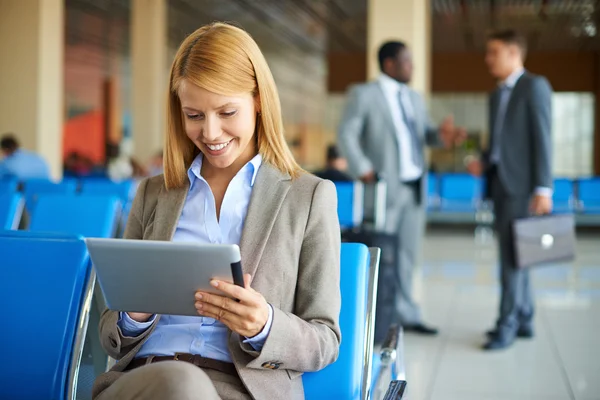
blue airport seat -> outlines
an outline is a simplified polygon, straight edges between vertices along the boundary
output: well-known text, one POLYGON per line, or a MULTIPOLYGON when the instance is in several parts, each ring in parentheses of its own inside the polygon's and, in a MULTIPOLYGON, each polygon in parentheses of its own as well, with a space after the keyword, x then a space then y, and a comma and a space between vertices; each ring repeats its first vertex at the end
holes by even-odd
POLYGON ((133 181, 127 180, 118 182, 107 179, 91 178, 93 179, 83 179, 81 182, 81 193, 85 195, 113 195, 119 197, 124 204, 127 204, 131 200, 133 187, 133 181))
POLYGON ((338 216, 340 225, 342 229, 350 229, 359 226, 363 220, 363 201, 364 189, 361 182, 355 181, 357 182, 334 182, 336 188, 338 200, 338 216))
POLYGON ((31 216, 29 230, 37 232, 57 232, 82 235, 86 237, 96 237, 107 238, 114 237, 121 208, 121 201, 115 196, 66 195, 45 195, 39 197, 36 207, 31 216))
POLYGON ((342 400, 361 399, 363 373, 364 345, 366 339, 365 318, 365 311, 367 307, 367 294, 369 278, 369 253, 366 245, 350 243, 343 243, 341 253, 341 284, 342 307, 340 315, 340 325, 343 339, 340 348, 338 360, 321 371, 314 373, 304 373, 303 378, 306 400, 323 399, 337 399, 342 400))
POLYGON ((93 274, 86 246, 82 237, 61 235, 44 235, 20 231, 0 231, 0 252, 3 256, 0 272, 0 304, 6 305, 3 309, 3 319, 9 322, 3 328, 2 337, 5 344, 2 355, 4 361, 0 367, 0 398, 13 400, 38 399, 51 399, 60 400, 73 398, 78 365, 82 352, 87 319, 87 311, 90 307, 93 289, 93 274), (33 317, 35 328, 31 326, 33 317))
POLYGON ((427 180, 427 209, 432 210, 438 208, 440 204, 439 181, 438 176, 433 173, 428 173, 427 180))
POLYGON ((440 176, 440 197, 441 199, 440 210, 444 212, 467 212, 474 213, 481 199, 483 182, 482 179, 466 174, 444 174, 440 176))
POLYGON ((42 195, 53 194, 60 194, 62 195, 75 194, 78 187, 77 180, 68 178, 60 182, 54 182, 50 180, 42 179, 35 179, 24 181, 24 190, 27 209, 31 212, 35 207, 38 197, 42 195))
POLYGON ((571 179, 565 178, 554 178, 553 201, 553 212, 558 213, 569 213, 573 212, 575 208, 574 187, 574 183, 571 179))
MULTIPOLYGON (((355 400, 372 398, 369 394, 377 388, 388 389, 389 377, 396 379, 401 368, 392 367, 390 363, 389 348, 382 349, 382 353, 373 357, 374 330, 379 263, 381 251, 375 248, 368 249, 364 244, 342 243, 341 252, 341 274, 340 285, 342 300, 340 319, 340 326, 342 334, 342 340, 337 361, 318 372, 309 372, 302 374, 306 400, 326 399, 355 400), (383 373, 373 370, 373 363, 378 357, 385 360, 388 365, 378 369, 383 373)), ((401 345, 396 347, 401 353, 401 345)), ((390 333, 397 332, 392 329, 390 333)), ((401 354, 397 360, 402 359, 401 354)))
POLYGON ((18 180, 13 178, 2 178, 4 179, 0 179, 0 195, 5 194, 13 194, 13 193, 17 192, 18 186, 18 180))
POLYGON ((19 193, 5 194, 0 193, 0 230, 14 230, 18 229, 19 222, 20 222, 24 206, 24 202, 22 197, 19 193))
POLYGON ((580 205, 580 209, 583 213, 590 214, 600 214, 600 177, 592 177, 588 178, 583 178, 578 181, 578 198, 580 205))

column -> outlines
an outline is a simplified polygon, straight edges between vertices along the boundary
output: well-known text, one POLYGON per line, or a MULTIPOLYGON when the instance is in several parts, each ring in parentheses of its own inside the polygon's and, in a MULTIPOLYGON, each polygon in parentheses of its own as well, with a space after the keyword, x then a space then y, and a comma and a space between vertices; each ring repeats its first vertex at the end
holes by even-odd
POLYGON ((23 148, 36 152, 46 159, 49 164, 52 176, 58 180, 62 175, 62 149, 64 113, 63 95, 64 91, 63 77, 64 69, 64 0, 30 0, 26 1, 0 0, 0 134, 10 132, 14 133, 23 148))
POLYGON ((411 86, 427 97, 430 90, 431 31, 430 0, 368 0, 367 19, 367 75, 370 80, 376 78, 380 72, 376 54, 381 44, 388 40, 399 40, 407 44, 412 51, 414 62, 414 72, 411 86))
POLYGON ((166 0, 131 0, 131 68, 132 80, 131 107, 133 150, 133 154, 140 162, 144 163, 163 147, 163 141, 166 128, 166 110, 168 87, 167 32, 167 11, 166 0))

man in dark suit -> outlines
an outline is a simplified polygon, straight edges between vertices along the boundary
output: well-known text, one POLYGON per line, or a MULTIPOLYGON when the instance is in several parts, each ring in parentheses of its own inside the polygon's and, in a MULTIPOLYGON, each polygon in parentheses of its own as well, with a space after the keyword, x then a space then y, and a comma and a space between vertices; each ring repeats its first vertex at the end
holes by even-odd
POLYGON ((499 82, 499 87, 490 95, 490 144, 488 152, 479 160, 473 160, 468 163, 468 170, 475 175, 484 174, 488 182, 487 194, 493 199, 496 220, 495 227, 499 241, 500 259, 501 296, 499 316, 495 329, 487 332, 488 340, 484 346, 486 350, 502 349, 510 346, 517 337, 534 337, 533 324, 534 306, 528 270, 518 268, 515 263, 512 227, 514 220, 532 215, 549 214, 552 210, 552 152, 551 129, 552 118, 551 103, 552 89, 546 78, 529 73, 523 66, 526 50, 526 41, 516 31, 507 30, 493 33, 489 36, 487 44, 486 63, 491 73, 499 82))

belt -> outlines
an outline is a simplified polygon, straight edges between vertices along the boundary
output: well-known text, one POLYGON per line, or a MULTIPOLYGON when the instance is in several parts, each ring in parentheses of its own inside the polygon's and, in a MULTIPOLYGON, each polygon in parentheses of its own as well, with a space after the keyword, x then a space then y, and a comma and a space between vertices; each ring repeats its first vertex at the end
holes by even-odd
POLYGON ((173 356, 152 356, 141 358, 136 358, 129 363, 125 369, 127 371, 146 365, 157 362, 166 361, 181 361, 190 363, 198 367, 210 369, 222 372, 234 376, 238 376, 235 366, 231 363, 221 361, 196 355, 185 353, 177 353, 173 356))

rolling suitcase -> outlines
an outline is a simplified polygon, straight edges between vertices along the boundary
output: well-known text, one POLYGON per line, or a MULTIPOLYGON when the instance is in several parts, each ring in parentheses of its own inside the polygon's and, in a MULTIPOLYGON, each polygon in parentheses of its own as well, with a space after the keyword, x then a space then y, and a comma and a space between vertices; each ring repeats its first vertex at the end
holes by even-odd
POLYGON ((363 203, 364 209, 362 224, 352 229, 342 231, 342 241, 349 242, 362 243, 370 247, 377 247, 381 249, 381 254, 377 292, 375 327, 375 343, 380 344, 384 341, 390 326, 397 322, 395 307, 395 301, 398 291, 398 284, 397 267, 399 262, 397 248, 398 239, 397 234, 391 234, 384 232, 386 199, 386 188, 384 182, 378 182, 377 184, 364 186, 364 199, 363 203))

